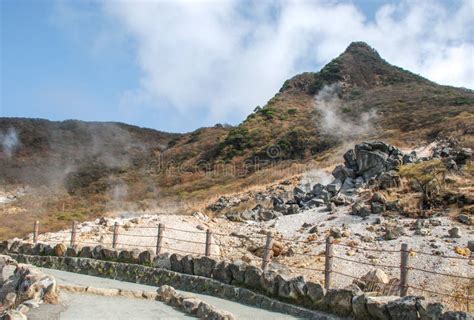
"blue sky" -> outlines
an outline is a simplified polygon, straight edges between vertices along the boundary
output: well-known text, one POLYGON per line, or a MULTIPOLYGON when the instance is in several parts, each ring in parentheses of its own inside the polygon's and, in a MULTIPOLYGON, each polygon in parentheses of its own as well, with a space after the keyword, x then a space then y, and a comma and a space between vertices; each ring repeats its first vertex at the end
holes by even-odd
POLYGON ((302 71, 316 71, 344 50, 351 41, 366 40, 387 60, 443 84, 474 88, 473 69, 473 1, 319 1, 274 1, 142 2, 22 0, 1 0, 0 4, 1 14, 1 62, 0 105, 1 116, 43 118, 54 120, 75 119, 98 121, 118 121, 161 130, 182 132, 219 123, 238 124, 257 105, 262 105, 277 92, 284 80, 302 71))

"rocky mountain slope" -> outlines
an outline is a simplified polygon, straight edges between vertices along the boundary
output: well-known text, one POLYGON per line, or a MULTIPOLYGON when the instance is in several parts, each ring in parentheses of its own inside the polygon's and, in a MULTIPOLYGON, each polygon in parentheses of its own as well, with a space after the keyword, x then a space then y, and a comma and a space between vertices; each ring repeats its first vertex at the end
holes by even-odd
POLYGON ((1 214, 0 237, 13 232, 26 232, 14 223, 20 213, 29 223, 36 219, 44 220, 53 228, 115 209, 131 209, 123 203, 133 203, 133 210, 160 208, 169 200, 175 206, 177 198, 181 205, 187 200, 204 201, 210 197, 273 181, 285 177, 283 173, 275 171, 261 173, 269 164, 282 168, 296 162, 304 164, 327 160, 346 143, 359 142, 365 139, 382 139, 400 147, 414 147, 431 142, 438 138, 457 137, 461 147, 474 147, 474 92, 466 89, 442 86, 390 64, 381 58, 377 52, 365 43, 352 43, 344 52, 319 71, 300 74, 286 81, 278 93, 263 107, 258 107, 240 125, 233 127, 219 125, 209 128, 202 128, 187 134, 172 134, 116 123, 90 123, 78 121, 49 122, 45 120, 0 118, 2 148, 0 155, 0 182, 5 186, 7 197, 19 198, 1 209, 9 215, 1 214), (230 165, 232 170, 222 170, 221 164, 230 165), (33 186, 26 192, 25 186, 33 186), (10 214, 17 215, 12 221, 10 214))

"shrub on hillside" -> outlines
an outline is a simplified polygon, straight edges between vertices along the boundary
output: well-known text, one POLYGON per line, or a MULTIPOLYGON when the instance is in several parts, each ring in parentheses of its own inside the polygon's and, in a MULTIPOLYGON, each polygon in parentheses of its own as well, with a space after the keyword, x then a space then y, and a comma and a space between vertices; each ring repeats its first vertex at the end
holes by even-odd
POLYGON ((438 159, 428 161, 424 161, 417 163, 405 165, 400 168, 400 175, 408 180, 413 189, 422 193, 422 197, 421 204, 422 208, 430 208, 436 199, 443 187, 447 170, 443 162, 438 159))

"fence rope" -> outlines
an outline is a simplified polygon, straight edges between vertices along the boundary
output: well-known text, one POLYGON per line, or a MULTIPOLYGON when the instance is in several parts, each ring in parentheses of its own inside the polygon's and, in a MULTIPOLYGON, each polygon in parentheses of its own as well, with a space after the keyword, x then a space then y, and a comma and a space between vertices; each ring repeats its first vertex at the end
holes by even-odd
POLYGON ((331 256, 334 258, 341 260, 358 264, 362 264, 366 265, 382 267, 386 268, 397 269, 401 267, 399 266, 387 265, 375 263, 371 263, 367 262, 359 261, 351 259, 344 258, 339 256, 331 256))
POLYGON ((163 239, 167 239, 172 240, 183 242, 190 243, 202 244, 206 244, 206 242, 198 241, 189 240, 183 239, 174 238, 172 237, 162 236, 163 239))
POLYGON ((452 259, 469 260, 473 258, 469 257, 462 257, 445 255, 429 253, 421 251, 414 250, 410 250, 410 252, 412 252, 418 254, 424 255, 437 257, 441 258, 452 259))
POLYGON ((174 228, 166 226, 166 230, 172 230, 182 232, 198 234, 206 234, 206 232, 204 231, 185 230, 181 229, 174 228))
POLYGON ((407 267, 411 270, 413 270, 428 273, 444 276, 448 276, 451 277, 464 279, 469 280, 474 280, 474 278, 473 277, 469 277, 458 275, 451 274, 438 272, 433 270, 428 270, 415 267, 407 267))
POLYGON ((162 248, 174 251, 186 253, 197 255, 203 255, 202 253, 198 253, 193 251, 184 250, 170 247, 166 246, 162 246, 162 248))
POLYGON ((457 299, 461 298, 470 301, 474 301, 474 298, 472 298, 468 295, 462 295, 462 294, 458 296, 445 293, 443 293, 415 286, 409 285, 408 286, 408 287, 413 289, 422 291, 438 295, 440 295, 448 297, 457 299))
POLYGON ((305 267, 297 266, 288 266, 289 268, 302 269, 302 270, 315 271, 323 273, 326 271, 322 269, 321 269, 305 267))
POLYGON ((140 248, 138 247, 149 248, 155 248, 155 245, 145 245, 131 244, 123 243, 119 242, 115 244, 118 245, 132 247, 136 247, 140 248))
POLYGON ((380 252, 385 253, 383 252, 392 253, 399 253, 402 251, 400 250, 381 249, 380 249, 361 247, 355 245, 353 246, 345 244, 339 243, 334 243, 334 245, 339 246, 351 248, 355 249, 359 249, 365 251, 380 252))
POLYGON ((132 234, 121 233, 117 234, 121 237, 122 236, 136 237, 149 238, 155 238, 158 236, 154 235, 144 235, 132 234))

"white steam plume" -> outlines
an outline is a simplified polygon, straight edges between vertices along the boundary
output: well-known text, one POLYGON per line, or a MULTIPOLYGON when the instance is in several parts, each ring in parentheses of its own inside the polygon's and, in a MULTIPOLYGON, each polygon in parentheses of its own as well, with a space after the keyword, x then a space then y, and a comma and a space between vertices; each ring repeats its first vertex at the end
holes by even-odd
POLYGON ((15 129, 10 127, 6 133, 1 132, 0 135, 0 142, 2 147, 2 151, 7 157, 11 157, 15 151, 20 145, 20 141, 18 137, 18 135, 15 129))
POLYGON ((307 191, 311 190, 312 186, 318 183, 325 185, 330 184, 333 179, 332 175, 330 173, 320 169, 313 169, 311 170, 306 172, 303 176, 300 183, 300 187, 307 191))
POLYGON ((359 117, 354 120, 343 114, 350 111, 344 103, 338 96, 340 88, 340 84, 331 84, 333 85, 324 86, 315 97, 315 107, 321 116, 318 120, 318 127, 322 133, 339 138, 351 138, 353 139, 374 132, 373 122, 377 116, 374 111, 364 112, 360 113, 359 117))

